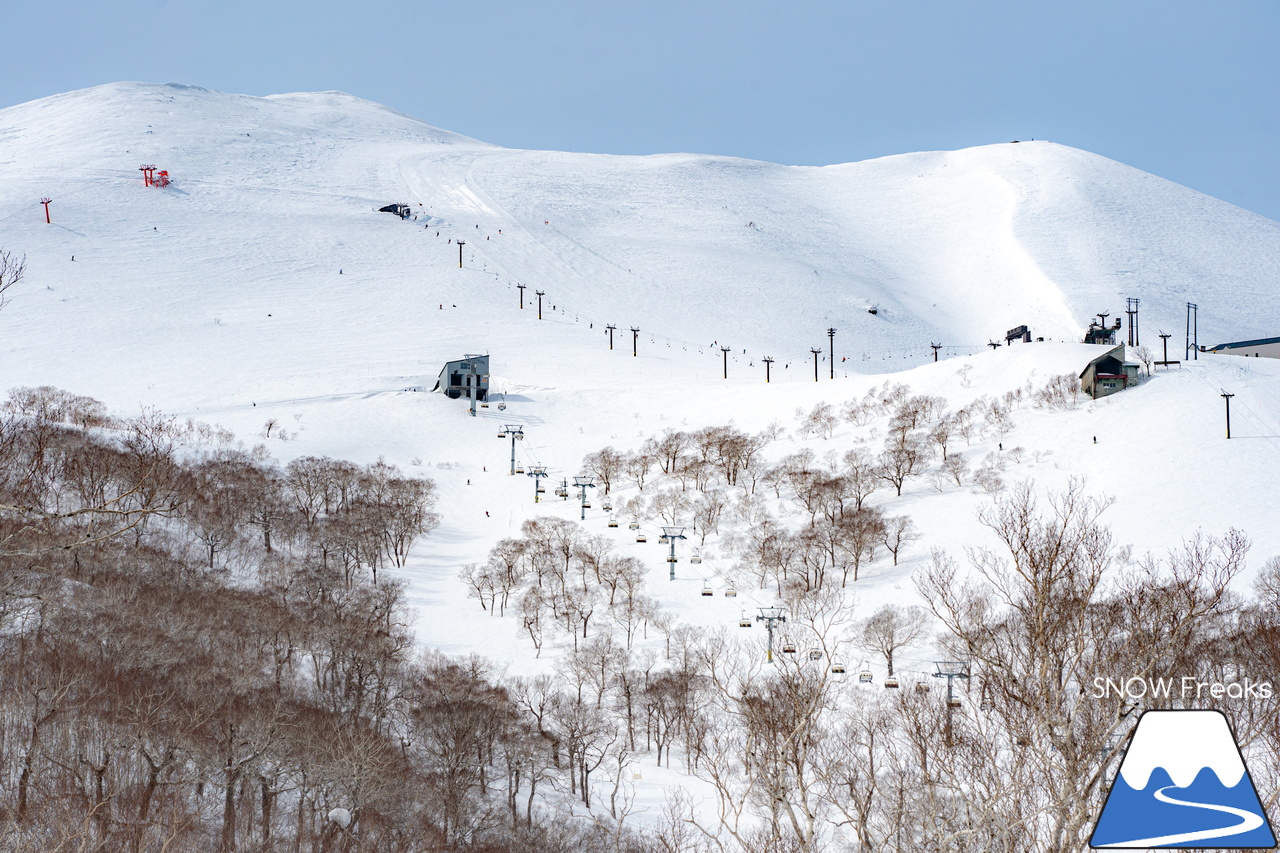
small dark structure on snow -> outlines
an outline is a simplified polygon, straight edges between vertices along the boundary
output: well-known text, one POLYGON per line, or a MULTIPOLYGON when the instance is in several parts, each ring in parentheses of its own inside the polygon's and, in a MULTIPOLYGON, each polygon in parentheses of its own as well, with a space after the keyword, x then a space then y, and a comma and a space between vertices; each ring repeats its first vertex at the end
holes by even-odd
POLYGON ((411 210, 410 205, 402 203, 393 203, 380 208, 378 212, 385 212, 392 213, 398 216, 402 219, 407 219, 411 214, 411 210))
POLYGON ((1109 345, 1114 346, 1116 342, 1115 338, 1116 332, 1121 328, 1121 319, 1117 317, 1113 326, 1107 327, 1106 322, 1107 314, 1098 314, 1098 320, 1091 321, 1083 342, 1089 344, 1109 345))
POLYGON ((1124 361, 1125 348, 1122 344, 1113 348, 1089 362, 1080 376, 1082 390, 1094 399, 1108 395, 1138 384, 1138 365, 1124 361))
POLYGON ((1005 341, 1006 345, 1010 344, 1015 341, 1020 341, 1026 343, 1030 343, 1032 339, 1028 326, 1024 324, 1009 330, 1006 334, 1005 341))
POLYGON ((474 416, 476 403, 487 401, 489 389, 489 356, 485 354, 467 354, 463 359, 447 362, 441 371, 433 391, 440 390, 448 397, 454 399, 465 397, 471 401, 471 412, 474 416))

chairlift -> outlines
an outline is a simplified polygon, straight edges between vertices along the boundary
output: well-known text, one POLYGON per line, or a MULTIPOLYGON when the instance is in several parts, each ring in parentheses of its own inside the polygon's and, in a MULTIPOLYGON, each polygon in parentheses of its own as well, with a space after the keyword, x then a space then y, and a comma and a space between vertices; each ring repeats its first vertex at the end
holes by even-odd
POLYGON ((979 708, 981 711, 986 712, 993 710, 994 704, 992 700, 988 698, 983 698, 980 703, 979 708))
POLYGON ((616 518, 611 517, 608 521, 608 528, 616 528, 619 526, 616 518))
POLYGON ((823 656, 823 652, 818 649, 811 649, 808 653, 808 659, 811 661, 817 661, 821 660, 823 656))
POLYGON ((628 526, 630 530, 634 531, 639 529, 640 525, 639 525, 638 521, 631 521, 628 526))
POLYGON ((961 707, 961 702, 959 698, 953 696, 949 698, 946 703, 948 708, 957 708, 961 707))
POLYGON ((748 628, 752 627, 752 622, 745 612, 741 616, 739 623, 739 627, 748 628))
POLYGON ((702 564, 702 557, 696 553, 691 556, 690 560, 691 564, 702 564))
POLYGON ((917 693, 927 693, 930 689, 930 684, 923 680, 918 680, 915 685, 917 693))
POLYGON ((726 589, 724 593, 725 597, 733 598, 737 596, 737 590, 731 587, 726 589))
POLYGON ((884 686, 887 689, 895 689, 899 688, 899 682, 897 678, 891 676, 886 679, 884 686))
POLYGON ((714 593, 713 589, 709 586, 704 586, 701 591, 701 596, 706 597, 713 597, 714 593))
POLYGON ((479 404, 481 408, 489 408, 489 404, 487 402, 483 402, 479 404))
POLYGON ((515 470, 515 474, 525 474, 525 470, 522 465, 518 465, 515 470))
POLYGON ((557 487, 553 493, 558 497, 567 498, 568 494, 567 489, 561 487, 557 487))
POLYGON ((497 434, 497 437, 502 438, 507 438, 507 430, 500 428, 497 434))
POLYGON ((593 507, 589 501, 584 500, 581 505, 582 509, 590 509, 593 507))
POLYGON ((665 545, 670 543, 670 539, 666 534, 659 536, 659 543, 665 545))
POLYGON ((605 511, 611 511, 613 507, 611 500, 606 498, 602 504, 602 509, 605 511))
POLYGON ((782 648, 782 652, 786 654, 795 654, 797 650, 796 644, 792 643, 785 643, 782 648))
POLYGON ((666 559, 668 563, 674 564, 679 561, 675 556, 668 555, 666 559))
POLYGON ((643 543, 647 542, 647 538, 644 532, 638 532, 636 536, 636 543, 643 543))
POLYGON ((545 488, 539 483, 536 487, 535 492, 540 495, 545 493, 545 488))
POLYGON ((830 669, 831 674, 838 675, 844 675, 846 672, 845 664, 841 661, 836 660, 832 662, 830 669))
POLYGON ((873 674, 865 660, 862 663, 858 677, 859 684, 871 683, 873 680, 873 674))

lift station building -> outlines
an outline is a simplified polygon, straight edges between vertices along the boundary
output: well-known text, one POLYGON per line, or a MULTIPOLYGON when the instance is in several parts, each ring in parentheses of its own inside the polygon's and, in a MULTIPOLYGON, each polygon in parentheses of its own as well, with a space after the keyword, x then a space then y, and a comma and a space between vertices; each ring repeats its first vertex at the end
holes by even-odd
POLYGON ((439 390, 452 399, 463 397, 472 398, 472 389, 475 389, 474 400, 481 402, 487 401, 490 380, 489 373, 489 354, 468 354, 461 359, 447 362, 442 369, 433 391, 439 390))

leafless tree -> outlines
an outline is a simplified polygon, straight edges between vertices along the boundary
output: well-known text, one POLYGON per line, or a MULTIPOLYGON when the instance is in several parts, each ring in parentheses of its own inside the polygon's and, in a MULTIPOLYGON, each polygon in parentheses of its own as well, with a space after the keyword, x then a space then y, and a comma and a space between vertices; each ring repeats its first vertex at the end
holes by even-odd
POLYGON ((890 677, 894 672, 894 659, 898 650, 913 646, 926 637, 935 622, 928 612, 918 606, 905 607, 887 603, 861 624, 859 635, 861 644, 867 649, 884 656, 890 677))
POLYGON ((25 256, 20 258, 13 253, 0 249, 0 310, 10 301, 7 293, 12 287, 20 282, 24 277, 26 260, 25 256))

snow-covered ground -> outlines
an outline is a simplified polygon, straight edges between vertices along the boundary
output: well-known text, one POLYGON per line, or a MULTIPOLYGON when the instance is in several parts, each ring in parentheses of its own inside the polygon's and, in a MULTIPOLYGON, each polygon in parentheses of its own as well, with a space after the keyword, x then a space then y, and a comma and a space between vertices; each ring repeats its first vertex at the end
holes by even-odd
MULTIPOLYGON (((451 653, 478 651, 523 672, 550 666, 553 649, 536 659, 516 620, 485 616, 457 575, 538 513, 578 519, 577 503, 557 501, 549 490, 600 447, 633 450, 661 431, 725 424, 756 432, 775 422, 788 431, 764 452, 773 460, 808 445, 820 457, 883 440, 884 418, 861 428, 842 422, 830 438, 797 439, 795 411, 840 404, 890 380, 959 405, 1079 372, 1102 349, 1075 343, 1094 312, 1123 313, 1126 297, 1141 297, 1141 339, 1158 352, 1157 331, 1172 332, 1170 357, 1181 353, 1187 300, 1199 304, 1199 341, 1208 344, 1280 334, 1280 225, 1113 161, 1046 141, 907 155, 816 169, 698 155, 627 157, 502 149, 430 127, 386 108, 335 92, 254 98, 178 86, 120 83, 0 109, 0 248, 27 256, 27 275, 0 316, 0 388, 47 384, 99 398, 120 415, 145 407, 230 427, 248 443, 263 441, 281 462, 308 454, 390 462, 437 481, 442 526, 418 546, 406 570, 420 643, 451 653), (468 417, 465 404, 429 392, 445 360, 485 351, 504 404, 468 417), (503 423, 524 425, 519 462, 548 466, 548 502, 534 505, 532 479, 507 474, 510 443, 496 434, 503 423), (1025 322, 1046 342, 989 350, 984 344, 1025 322), (168 170, 172 186, 144 188, 138 164, 168 170), (409 221, 376 211, 392 201, 413 206, 409 221), (836 379, 829 379, 827 327, 835 327, 836 379), (821 348, 818 383, 811 348, 821 348), (52 197, 47 225, 40 197, 52 197), (766 385, 763 356, 774 357, 766 385)), ((1199 528, 1212 536, 1236 526, 1252 537, 1251 571, 1280 549, 1271 494, 1280 475, 1280 362, 1203 355, 1121 394, 1061 412, 1017 405, 1013 431, 957 446, 976 464, 990 452, 1009 482, 1030 477, 1047 494, 1077 477, 1115 502, 1104 518, 1134 551, 1162 553, 1199 528), (1232 440, 1225 441, 1223 391, 1231 392, 1232 440)), ((916 598, 910 577, 937 546, 955 553, 988 540, 973 514, 989 497, 970 486, 936 488, 926 476, 871 499, 894 515, 909 514, 922 534, 895 567, 882 555, 856 585, 860 612, 916 598)), ((689 623, 730 626, 773 598, 738 581, 739 598, 723 597, 733 560, 712 536, 701 567, 682 561, 672 583, 656 534, 640 545, 625 525, 611 531, 597 495, 584 525, 650 565, 649 592, 689 623)))

